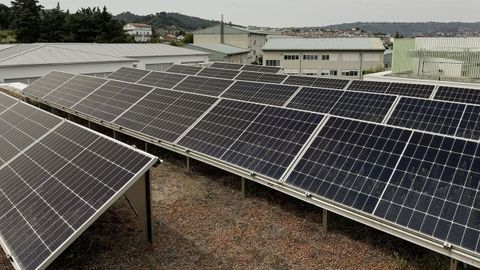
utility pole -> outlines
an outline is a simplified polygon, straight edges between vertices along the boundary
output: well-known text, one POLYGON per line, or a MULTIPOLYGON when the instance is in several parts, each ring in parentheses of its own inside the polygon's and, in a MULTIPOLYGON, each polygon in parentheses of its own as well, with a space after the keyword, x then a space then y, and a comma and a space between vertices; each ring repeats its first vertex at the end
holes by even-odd
POLYGON ((220 43, 223 44, 224 44, 224 17, 222 13, 221 18, 220 33, 220 43))

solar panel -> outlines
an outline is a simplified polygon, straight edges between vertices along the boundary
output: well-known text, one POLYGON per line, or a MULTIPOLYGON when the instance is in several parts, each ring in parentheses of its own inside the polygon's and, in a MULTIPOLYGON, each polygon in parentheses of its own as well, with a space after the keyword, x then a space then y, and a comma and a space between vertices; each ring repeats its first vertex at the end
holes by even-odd
POLYGON ((0 99, 0 113, 1 113, 6 110, 10 107, 14 105, 17 101, 15 98, 12 98, 7 96, 4 98, 0 99))
POLYGON ((480 246, 478 246, 480 230, 480 195, 478 189, 480 181, 480 164, 478 143, 468 142, 464 140, 435 135, 414 132, 412 137, 377 207, 375 215, 414 231, 469 250, 479 252, 480 246))
POLYGON ((263 82, 274 83, 278 84, 284 81, 287 76, 288 75, 278 74, 273 74, 263 73, 257 81, 259 82, 263 82))
POLYGON ((225 152, 235 141, 260 113, 266 106, 243 102, 230 100, 222 100, 210 111, 185 135, 178 141, 178 144, 190 150, 202 153, 211 157, 218 158, 222 156, 225 152))
MULTIPOLYGON (((0 235, 6 252, 17 269, 32 269, 45 268, 55 258, 75 239, 129 187, 156 162, 156 158, 120 144, 81 127, 44 112, 37 108, 20 102, 7 111, 0 115, 1 125, 10 124, 8 131, 2 128, 0 138, 7 140, 12 137, 8 133, 15 133, 16 140, 13 144, 17 153, 0 165, 0 235)), ((4 99, 6 95, 0 95, 0 100, 4 99)))
POLYGON ((450 87, 444 86, 440 86, 437 91, 435 95, 435 99, 450 101, 454 101, 459 102, 475 104, 480 104, 480 89, 462 88, 450 87))
POLYGON ((113 122, 114 123, 160 140, 164 141, 173 142, 197 120, 217 99, 212 97, 202 96, 187 93, 183 93, 161 89, 156 89, 146 96, 139 102, 113 122))
POLYGON ((214 96, 218 96, 228 88, 233 82, 232 80, 228 80, 211 78, 199 77, 189 76, 174 88, 175 90, 179 90, 194 93, 207 95, 214 96))
POLYGON ((171 89, 181 81, 187 77, 186 75, 160 72, 152 72, 146 76, 137 83, 141 84, 150 85, 158 87, 163 88, 171 89))
POLYGON ((354 80, 348 87, 348 90, 355 90, 357 91, 368 92, 385 93, 388 88, 391 84, 389 82, 385 82, 369 81, 354 80))
POLYGON ((54 90, 47 95, 42 98, 49 102, 54 103, 61 106, 69 108, 73 106, 107 81, 108 80, 88 76, 76 75, 76 76, 54 90))
POLYGON ((238 71, 222 69, 210 68, 204 68, 196 75, 198 76, 211 77, 215 78, 234 79, 239 73, 238 71))
POLYGON ((133 83, 136 82, 142 78, 150 72, 150 71, 131 68, 123 67, 121 68, 115 72, 114 72, 108 76, 108 79, 112 79, 124 81, 133 83))
POLYGON ((313 87, 329 88, 336 89, 344 89, 348 83, 350 81, 348 80, 339 79, 323 78, 318 78, 310 85, 313 87))
POLYGON ((389 94, 393 94, 407 96, 415 97, 428 98, 430 97, 435 87, 434 85, 411 84, 407 83, 391 83, 385 93, 389 94))
POLYGON ((343 91, 317 88, 303 87, 291 101, 287 105, 287 107, 323 113, 327 113, 331 111, 331 110, 345 92, 343 91))
POLYGON ((74 74, 65 73, 61 72, 54 71, 37 80, 24 89, 23 92, 24 94, 38 98, 42 98, 60 85, 67 81, 75 76, 74 74))
POLYGON ((322 119, 323 115, 289 109, 272 107, 267 107, 262 112, 236 141, 227 150, 220 159, 221 159, 253 172, 267 176, 278 181, 322 119))
POLYGON ((234 70, 239 70, 245 65, 241 64, 224 63, 222 62, 215 62, 211 65, 209 66, 212 68, 227 69, 234 70))
POLYGON ((295 166, 293 170, 286 180, 287 184, 308 192, 321 198, 330 200, 344 206, 368 213, 373 212, 411 134, 411 131, 369 123, 334 117, 330 117, 326 123, 307 150, 295 166))
POLYGON ((430 100, 412 98, 402 97, 399 102, 388 121, 389 124, 398 126, 450 135, 455 135, 459 122, 465 109, 465 105, 456 103, 445 102, 430 100))
POLYGON ((198 73, 198 72, 203 69, 200 67, 191 66, 181 65, 172 65, 171 67, 166 70, 166 72, 177 73, 189 75, 194 75, 198 73))
POLYGON ((308 86, 312 86, 312 84, 318 79, 315 77, 300 76, 290 75, 284 82, 284 84, 293 85, 308 86))
POLYGON ((245 65, 240 69, 243 71, 249 71, 267 73, 277 73, 279 70, 280 72, 281 67, 266 66, 256 65, 245 65))
POLYGON ((153 87, 144 86, 116 81, 109 81, 103 85, 81 101, 72 108, 74 110, 105 121, 110 122, 115 119, 131 106, 153 89, 153 87))
POLYGON ((476 140, 480 140, 480 106, 467 105, 465 111, 463 114, 462 119, 456 132, 456 136, 476 140))
POLYGON ((252 72, 246 71, 242 71, 236 78, 236 80, 252 81, 255 82, 259 80, 262 75, 262 73, 252 72))
POLYGON ((294 94, 298 87, 292 86, 269 84, 241 81, 236 81, 222 96, 222 97, 267 104, 272 105, 276 105, 281 106, 294 94))
POLYGON ((375 122, 382 122, 391 108, 397 97, 395 96, 367 93, 347 91, 338 101, 330 112, 330 114, 342 116, 357 119, 375 122))

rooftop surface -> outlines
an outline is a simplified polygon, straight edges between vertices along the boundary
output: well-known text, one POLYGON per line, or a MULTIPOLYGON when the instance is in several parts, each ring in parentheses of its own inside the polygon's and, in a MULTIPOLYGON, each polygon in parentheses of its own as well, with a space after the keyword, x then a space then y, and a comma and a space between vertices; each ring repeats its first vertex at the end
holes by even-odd
POLYGON ((233 46, 218 43, 218 44, 211 43, 209 44, 191 44, 187 45, 194 48, 195 47, 204 49, 216 52, 219 52, 228 55, 232 55, 251 52, 250 51, 250 50, 233 46))
POLYGON ((362 50, 381 51, 385 50, 383 43, 379 38, 317 38, 313 39, 305 38, 276 38, 274 39, 269 39, 262 49, 265 51, 288 50, 305 51, 328 50, 362 50))

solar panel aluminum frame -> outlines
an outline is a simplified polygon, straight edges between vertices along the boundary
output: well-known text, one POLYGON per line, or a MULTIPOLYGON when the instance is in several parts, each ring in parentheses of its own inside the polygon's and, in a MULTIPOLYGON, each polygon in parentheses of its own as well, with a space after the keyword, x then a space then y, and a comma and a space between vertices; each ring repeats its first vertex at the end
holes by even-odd
MULTIPOLYGON (((158 157, 148 153, 136 149, 129 145, 111 138, 101 133, 92 131, 76 123, 69 121, 68 123, 76 126, 94 133, 99 136, 106 139, 147 156, 151 158, 151 161, 142 168, 133 178, 108 201, 77 230, 59 247, 55 250, 50 255, 37 269, 45 269, 87 229, 114 203, 142 178, 143 176, 148 177, 147 175, 151 167, 159 163, 158 157)), ((16 270, 22 270, 22 269, 12 256, 12 253, 0 235, 0 245, 5 252, 8 258, 16 270)), ((65 119, 58 117, 61 121, 61 122, 44 134, 25 149, 19 152, 16 156, 19 156, 49 134, 55 131, 56 128, 66 122, 65 119)), ((30 104, 26 103, 25 104, 32 107, 36 107, 30 104)), ((4 166, 8 164, 7 162, 4 166)))
MULTIPOLYGON (((217 160, 202 154, 189 150, 177 145, 161 141, 156 140, 128 130, 128 129, 116 127, 104 122, 97 122, 98 125, 113 129, 118 132, 128 135, 151 144, 199 161, 226 171, 241 177, 278 191, 321 208, 327 210, 373 228, 431 250, 435 252, 469 264, 475 267, 480 267, 480 258, 470 251, 461 249, 445 247, 445 244, 415 232, 406 230, 394 224, 387 224, 380 218, 373 216, 367 216, 366 214, 346 209, 326 200, 312 196, 297 188, 283 183, 284 179, 280 181, 270 179, 261 175, 256 175, 231 165, 223 161, 217 160)), ((421 131, 417 132, 438 135, 436 133, 421 131)), ((371 122, 354 119, 355 121, 366 122, 371 122)), ((400 127, 401 129, 412 130, 412 129, 400 127)), ((471 141, 478 142, 470 139, 463 139, 471 141)), ((454 136, 441 135, 447 137, 452 137, 454 136)), ((327 117, 321 121, 327 121, 327 117)), ((350 119, 346 117, 339 117, 341 118, 350 119)), ((399 128, 395 126, 387 125, 392 127, 399 128)), ((373 123, 379 125, 381 123, 373 123)))

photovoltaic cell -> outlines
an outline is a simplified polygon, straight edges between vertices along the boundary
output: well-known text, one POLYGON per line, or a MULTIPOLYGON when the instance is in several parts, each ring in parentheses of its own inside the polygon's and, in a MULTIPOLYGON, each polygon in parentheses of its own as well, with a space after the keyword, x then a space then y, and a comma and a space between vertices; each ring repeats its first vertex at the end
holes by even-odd
POLYGON ((190 150, 202 153, 215 158, 221 157, 226 151, 248 127, 265 108, 266 106, 243 102, 230 100, 222 100, 198 123, 177 143, 190 150))
POLYGON ((61 72, 54 71, 37 80, 31 84, 22 91, 25 95, 37 98, 41 98, 49 93, 62 84, 75 76, 74 74, 65 73, 61 72))
POLYGON ((47 101, 67 108, 71 108, 73 106, 107 81, 107 80, 98 78, 80 75, 76 75, 75 77, 71 79, 66 83, 57 88, 44 97, 42 98, 47 101))
POLYGON ((467 105, 465 110, 456 133, 456 136, 475 140, 480 140, 480 106, 467 105))
POLYGON ((243 71, 249 71, 267 73, 277 73, 282 68, 278 67, 269 66, 253 65, 245 65, 240 69, 243 71))
POLYGON ((220 159, 236 165, 253 172, 267 176, 278 181, 322 119, 324 115, 282 108, 271 107, 267 107, 229 148, 220 159))
POLYGON ((141 84, 150 85, 162 88, 171 89, 181 81, 187 77, 186 75, 160 72, 152 72, 146 76, 137 83, 141 84))
MULTIPOLYGON (((0 165, 0 235, 15 266, 22 269, 35 269, 48 267, 47 259, 57 257, 68 241, 79 236, 78 234, 98 212, 104 211, 128 186, 139 174, 152 166, 156 159, 96 134, 86 129, 70 123, 32 106, 19 102, 7 111, 0 115, 0 144, 3 138, 9 142, 9 132, 15 135, 16 141, 12 142, 17 151, 16 155, 0 165), (24 141, 28 144, 18 144, 24 141)), ((0 94, 0 100, 9 99, 4 95, 0 94)))
POLYGON ((131 106, 138 101, 150 91, 154 88, 152 87, 145 86, 115 81, 109 81, 103 85, 72 108, 74 110, 105 121, 110 122, 114 120, 131 106))
POLYGON ((257 72, 243 71, 234 79, 239 80, 249 81, 256 82, 262 82, 275 83, 279 84, 286 79, 287 75, 279 74, 261 73, 257 72))
POLYGON ((142 78, 150 72, 150 71, 132 68, 123 67, 121 68, 115 72, 114 72, 108 76, 108 79, 113 79, 132 83, 136 82, 142 78))
POLYGON ((468 142, 461 139, 456 139, 437 135, 425 134, 415 131, 406 149, 386 189, 376 210, 375 215, 409 229, 454 245, 473 251, 479 252, 480 216, 480 195, 478 189, 480 181, 480 164, 478 143, 468 142))
POLYGON ((215 62, 209 67, 213 68, 226 69, 235 70, 239 70, 244 66, 241 64, 224 63, 222 62, 215 62))
POLYGON ((252 81, 253 82, 259 81, 262 75, 262 73, 255 72, 243 71, 236 77, 236 80, 252 81))
POLYGON ((461 102, 463 103, 480 104, 480 89, 462 88, 450 87, 444 86, 440 86, 436 92, 435 99, 441 100, 461 102))
POLYGON ((0 113, 1 113, 6 110, 10 107, 14 105, 17 101, 16 99, 11 97, 5 96, 0 99, 0 113))
POLYGON ((230 86, 233 82, 232 80, 228 80, 211 78, 199 77, 189 76, 174 88, 175 90, 179 90, 188 92, 192 93, 208 95, 213 96, 218 96, 230 86))
POLYGON ((399 126, 449 135, 455 135, 459 123, 466 106, 462 104, 429 100, 412 98, 402 97, 399 102, 388 121, 389 124, 399 126))
POLYGON ((212 97, 202 96, 160 89, 156 89, 146 96, 138 103, 120 117, 114 123, 160 140, 172 142, 191 126, 217 99, 212 97))
POLYGON ((189 75, 194 75, 198 73, 198 72, 203 69, 200 67, 191 66, 181 65, 172 65, 171 67, 166 70, 166 72, 177 73, 189 75))
POLYGON ((347 91, 338 101, 330 112, 330 114, 363 120, 374 122, 382 122, 395 101, 396 97, 387 95, 347 91))
POLYGON ((308 86, 312 86, 312 84, 318 79, 315 77, 299 76, 291 75, 285 80, 284 84, 293 85, 308 86))
POLYGON ((411 131, 369 123, 335 117, 331 117, 302 157, 286 180, 287 184, 342 205, 369 213, 373 212, 392 173, 411 135, 411 131))
POLYGON ((355 90, 357 91, 368 92, 385 93, 391 83, 387 82, 368 81, 355 80, 349 85, 348 90, 355 90))
POLYGON ((407 96, 425 98, 429 98, 431 95, 435 87, 434 85, 411 84, 405 83, 391 83, 385 93, 390 94, 407 96))
POLYGON ((234 79, 239 73, 239 71, 230 70, 213 68, 204 68, 196 75, 198 76, 211 77, 215 78, 234 79))
POLYGON ((294 94, 298 87, 294 86, 279 85, 258 83, 242 81, 236 81, 222 96, 222 97, 242 100, 273 105, 281 106, 294 94))
POLYGON ((345 92, 343 91, 318 88, 303 87, 299 92, 287 105, 287 107, 323 113, 329 113, 335 105, 345 92))
POLYGON ((310 85, 313 87, 327 88, 336 89, 344 89, 347 84, 348 84, 349 80, 336 79, 326 78, 318 78, 310 85))

